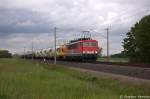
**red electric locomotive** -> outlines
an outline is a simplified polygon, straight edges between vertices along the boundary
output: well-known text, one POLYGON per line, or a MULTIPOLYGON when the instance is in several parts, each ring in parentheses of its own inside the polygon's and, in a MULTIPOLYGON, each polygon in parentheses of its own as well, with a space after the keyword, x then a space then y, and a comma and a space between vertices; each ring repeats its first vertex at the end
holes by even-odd
POLYGON ((67 45, 66 43, 66 50, 64 54, 65 58, 69 59, 70 60, 78 60, 85 61, 89 60, 96 61, 97 57, 98 59, 99 51, 98 42, 97 40, 93 40, 90 38, 78 38, 80 39, 70 41, 67 45))

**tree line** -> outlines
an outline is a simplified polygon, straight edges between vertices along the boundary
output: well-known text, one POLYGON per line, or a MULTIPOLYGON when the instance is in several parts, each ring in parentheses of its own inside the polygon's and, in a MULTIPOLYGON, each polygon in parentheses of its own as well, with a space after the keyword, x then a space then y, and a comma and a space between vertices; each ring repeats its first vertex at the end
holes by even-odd
POLYGON ((12 54, 7 50, 0 50, 0 58, 11 58, 12 56, 12 54))
POLYGON ((124 50, 122 53, 122 54, 127 56, 129 57, 131 62, 147 63, 150 63, 150 15, 148 15, 144 17, 132 27, 131 27, 130 31, 125 35, 128 37, 124 38, 123 42, 123 46, 124 50))

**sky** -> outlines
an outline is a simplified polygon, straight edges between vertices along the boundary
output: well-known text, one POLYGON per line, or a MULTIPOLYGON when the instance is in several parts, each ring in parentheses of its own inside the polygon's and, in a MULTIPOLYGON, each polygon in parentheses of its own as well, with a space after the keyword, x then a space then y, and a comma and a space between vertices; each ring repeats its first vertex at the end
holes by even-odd
POLYGON ((7 49, 13 53, 24 53, 24 47, 26 51, 30 51, 32 47, 32 43, 33 41, 34 50, 38 50, 48 48, 54 48, 54 27, 57 27, 57 45, 61 45, 69 40, 77 38, 83 36, 82 31, 90 31, 92 38, 99 41, 99 47, 103 48, 103 54, 106 55, 106 28, 110 28, 109 29, 110 54, 120 53, 123 49, 122 44, 123 40, 126 36, 126 34, 134 24, 140 20, 144 16, 150 14, 150 0, 0 0, 0 49, 7 49))

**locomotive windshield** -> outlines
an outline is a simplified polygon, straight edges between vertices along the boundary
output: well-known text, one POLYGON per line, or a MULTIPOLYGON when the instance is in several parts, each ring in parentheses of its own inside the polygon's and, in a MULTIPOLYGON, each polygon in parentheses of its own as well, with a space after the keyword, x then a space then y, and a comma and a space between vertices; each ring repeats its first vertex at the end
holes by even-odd
POLYGON ((98 45, 97 44, 96 42, 83 42, 83 46, 90 46, 94 47, 98 45))

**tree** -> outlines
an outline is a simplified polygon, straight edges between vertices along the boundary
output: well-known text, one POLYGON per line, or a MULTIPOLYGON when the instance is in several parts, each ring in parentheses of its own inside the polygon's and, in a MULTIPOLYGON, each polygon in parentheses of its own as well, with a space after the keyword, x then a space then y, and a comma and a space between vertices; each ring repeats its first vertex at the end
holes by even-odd
POLYGON ((10 51, 6 50, 0 50, 0 58, 11 58, 12 56, 12 54, 8 52, 10 51))
POLYGON ((139 22, 134 25, 134 27, 132 27, 130 31, 126 34, 128 36, 124 39, 123 43, 124 51, 122 52, 129 56, 131 62, 143 62, 150 63, 150 15, 147 16, 143 17, 139 22))

